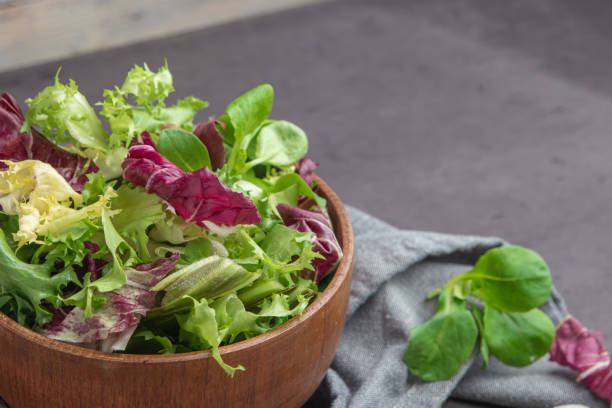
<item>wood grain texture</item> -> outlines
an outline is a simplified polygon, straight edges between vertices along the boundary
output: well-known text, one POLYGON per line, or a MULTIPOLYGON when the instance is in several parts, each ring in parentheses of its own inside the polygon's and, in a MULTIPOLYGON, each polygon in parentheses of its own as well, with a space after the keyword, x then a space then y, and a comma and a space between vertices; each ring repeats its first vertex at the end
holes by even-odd
POLYGON ((325 0, 129 0, 18 0, 0 3, 0 72, 12 69, 84 53, 185 32, 244 18, 292 8, 325 0))
POLYGON ((233 379, 229 378, 213 359, 208 351, 171 355, 136 355, 108 354, 52 340, 27 329, 0 312, 0 394, 12 408, 42 407, 112 407, 117 408, 194 407, 299 407, 310 397, 321 381, 332 360, 344 326, 350 291, 353 255, 353 235, 350 221, 339 199, 328 185, 315 175, 315 181, 320 184, 322 194, 328 201, 330 215, 344 253, 344 257, 328 287, 301 315, 272 331, 245 341, 219 348, 224 360, 231 365, 242 364, 247 371, 237 373, 233 379))

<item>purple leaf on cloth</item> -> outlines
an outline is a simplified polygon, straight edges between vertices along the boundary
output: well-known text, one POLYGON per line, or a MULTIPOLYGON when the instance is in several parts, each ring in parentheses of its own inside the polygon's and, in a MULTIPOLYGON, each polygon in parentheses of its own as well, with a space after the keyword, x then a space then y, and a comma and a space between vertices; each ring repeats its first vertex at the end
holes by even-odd
POLYGON ((55 314, 51 322, 44 326, 42 333, 52 339, 79 344, 109 352, 113 350, 122 350, 126 346, 131 334, 140 321, 155 304, 156 292, 149 290, 166 276, 175 266, 180 254, 177 252, 167 258, 162 258, 150 264, 143 264, 133 268, 126 268, 127 281, 125 285, 112 292, 101 294, 106 300, 106 304, 96 311, 92 317, 86 318, 83 310, 75 307, 62 319, 61 315, 55 314))
POLYGON ((313 232, 312 240, 314 247, 314 251, 323 255, 324 259, 318 258, 312 261, 312 266, 316 269, 312 271, 304 270, 303 274, 317 283, 334 269, 339 262, 342 256, 342 251, 334 233, 330 220, 322 211, 314 212, 291 206, 284 204, 278 204, 277 209, 285 225, 290 228, 302 232, 308 231, 313 232))
POLYGON ((261 218, 257 209, 252 201, 242 194, 231 190, 226 186, 206 167, 190 172, 185 172, 164 157, 150 144, 133 145, 129 150, 128 155, 122 165, 124 179, 138 186, 144 187, 147 192, 156 194, 174 208, 177 213, 187 222, 195 222, 202 225, 203 221, 210 221, 220 225, 257 224, 261 222, 261 218))
MULTIPOLYGON (((47 163, 54 167, 69 183, 75 191, 81 191, 87 181, 86 173, 98 172, 98 167, 88 159, 67 151, 49 141, 37 131, 33 129, 25 133, 20 132, 24 119, 23 113, 14 98, 10 94, 4 93, 0 96, 0 159, 4 160, 19 161, 30 159, 36 159, 47 163)), ((5 170, 7 166, 0 163, 0 170, 5 170)))
POLYGON ((612 363, 604 344, 602 334, 598 331, 586 329, 574 316, 569 316, 557 327, 555 338, 550 350, 550 360, 579 372, 577 381, 586 383, 595 394, 610 401, 612 397, 612 363))
POLYGON ((211 162, 212 168, 213 171, 223 167, 225 160, 225 149, 223 141, 223 137, 217 129, 216 125, 219 125, 225 128, 225 123, 211 119, 197 125, 193 132, 207 148, 211 162))

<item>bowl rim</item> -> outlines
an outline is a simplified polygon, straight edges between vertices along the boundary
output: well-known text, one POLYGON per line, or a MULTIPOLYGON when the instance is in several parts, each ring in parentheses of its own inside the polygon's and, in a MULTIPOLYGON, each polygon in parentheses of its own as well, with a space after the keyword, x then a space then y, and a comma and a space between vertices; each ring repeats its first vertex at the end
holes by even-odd
MULTIPOLYGON (((313 180, 319 187, 323 196, 327 199, 330 218, 335 221, 333 226, 341 245, 343 256, 332 279, 326 288, 305 310, 301 316, 294 317, 275 329, 257 336, 232 344, 219 347, 219 351, 222 356, 228 356, 267 341, 272 341, 280 337, 313 316, 335 295, 342 284, 351 274, 354 251, 353 232, 351 223, 347 213, 342 203, 334 191, 317 175, 313 173, 313 180)), ((52 339, 23 326, 0 311, 0 329, 6 329, 18 337, 54 351, 80 357, 116 363, 131 363, 152 364, 180 362, 212 358, 210 350, 197 351, 173 354, 133 354, 107 353, 52 339)))

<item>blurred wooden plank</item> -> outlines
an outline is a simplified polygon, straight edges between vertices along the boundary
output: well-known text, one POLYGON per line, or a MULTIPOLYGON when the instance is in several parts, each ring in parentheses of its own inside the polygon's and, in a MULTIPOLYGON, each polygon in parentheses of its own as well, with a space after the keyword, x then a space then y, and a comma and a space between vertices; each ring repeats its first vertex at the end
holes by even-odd
POLYGON ((240 19, 327 0, 115 0, 0 0, 0 72, 60 58, 184 32, 240 19))

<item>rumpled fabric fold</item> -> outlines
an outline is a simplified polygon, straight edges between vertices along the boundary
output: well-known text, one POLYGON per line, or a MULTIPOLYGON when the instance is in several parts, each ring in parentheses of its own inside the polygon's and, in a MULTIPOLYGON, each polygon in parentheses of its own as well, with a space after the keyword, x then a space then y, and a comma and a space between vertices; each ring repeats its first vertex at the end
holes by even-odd
MULTIPOLYGON (((427 293, 443 285, 450 277, 470 270, 475 261, 488 249, 505 244, 500 238, 445 234, 397 229, 355 208, 347 207, 353 226, 355 237, 355 253, 352 288, 346 325, 333 363, 322 383, 305 407, 361 408, 370 407, 404 408, 415 407, 437 407, 450 397, 482 404, 493 404, 504 407, 550 407, 567 404, 582 404, 593 408, 610 406, 606 402, 593 395, 586 386, 575 382, 576 373, 549 361, 547 355, 528 368, 507 367, 492 358, 486 371, 481 370, 482 362, 481 357, 471 357, 455 376, 446 381, 427 383, 410 374, 403 360, 411 328, 429 319, 435 312, 436 302, 424 299, 427 293)), ((551 318, 558 325, 568 313, 557 291, 553 289, 551 299, 542 308, 551 318)))

